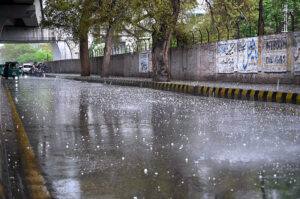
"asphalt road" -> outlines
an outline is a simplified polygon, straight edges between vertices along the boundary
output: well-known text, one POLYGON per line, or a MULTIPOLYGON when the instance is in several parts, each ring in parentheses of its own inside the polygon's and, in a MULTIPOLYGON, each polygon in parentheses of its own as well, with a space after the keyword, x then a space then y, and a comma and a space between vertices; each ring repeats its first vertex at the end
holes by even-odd
POLYGON ((114 86, 108 85, 47 78, 22 78, 18 81, 8 81, 10 90, 50 192, 53 198, 62 199, 131 198, 135 199, 148 198, 158 199, 163 198, 183 199, 204 198, 296 198, 300 196, 300 105, 255 102, 201 97, 143 88, 114 86))

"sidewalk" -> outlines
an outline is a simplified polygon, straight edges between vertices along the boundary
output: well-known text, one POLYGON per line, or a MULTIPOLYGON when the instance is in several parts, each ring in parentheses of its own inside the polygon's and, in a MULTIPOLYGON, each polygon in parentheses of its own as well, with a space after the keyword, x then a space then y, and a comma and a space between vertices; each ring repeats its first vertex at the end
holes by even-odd
POLYGON ((78 74, 46 74, 46 77, 50 77, 59 78, 82 81, 105 83, 119 85, 131 86, 144 87, 156 89, 172 91, 176 92, 187 93, 195 95, 211 97, 216 97, 232 99, 236 99, 256 101, 276 102, 283 103, 287 103, 300 104, 300 85, 292 84, 280 84, 280 82, 277 84, 254 84, 242 83, 220 82, 196 81, 186 81, 156 82, 152 82, 152 78, 140 78, 116 77, 102 78, 99 76, 94 75, 86 77, 82 77, 78 74))
POLYGON ((1 162, 0 171, 0 199, 23 198, 41 198, 46 199, 51 197, 48 191, 43 177, 36 162, 34 153, 29 141, 22 122, 14 104, 13 99, 9 90, 6 90, 5 86, 7 86, 6 81, 15 81, 13 80, 4 80, 0 78, 0 111, 1 115, 0 120, 0 164, 1 162), (1 174, 3 178, 1 180, 1 174))
POLYGON ((9 179, 8 163, 7 156, 7 145, 6 140, 7 142, 6 136, 5 134, 9 133, 10 135, 13 130, 13 123, 10 110, 6 103, 7 103, 7 97, 5 92, 3 89, 1 76, 0 79, 0 198, 3 199, 8 199, 12 198, 11 193, 11 187, 9 179))

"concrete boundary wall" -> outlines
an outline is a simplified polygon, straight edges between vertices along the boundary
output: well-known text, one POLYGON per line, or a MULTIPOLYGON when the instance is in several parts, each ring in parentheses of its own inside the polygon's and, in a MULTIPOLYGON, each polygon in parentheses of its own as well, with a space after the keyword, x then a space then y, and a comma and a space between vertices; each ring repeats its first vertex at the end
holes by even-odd
MULTIPOLYGON (((274 35, 270 35, 259 37, 245 38, 237 40, 222 41, 217 43, 199 44, 181 47, 171 48, 169 52, 169 62, 172 80, 218 81, 229 82, 258 83, 287 83, 300 84, 300 32, 285 33, 274 35)), ((151 72, 143 73, 139 72, 139 53, 113 55, 111 59, 110 76, 133 77, 151 77, 151 72)), ((59 61, 48 62, 49 72, 56 73, 80 73, 80 60, 63 60, 59 61)), ((91 74, 100 75, 102 67, 102 57, 91 58, 91 74)))

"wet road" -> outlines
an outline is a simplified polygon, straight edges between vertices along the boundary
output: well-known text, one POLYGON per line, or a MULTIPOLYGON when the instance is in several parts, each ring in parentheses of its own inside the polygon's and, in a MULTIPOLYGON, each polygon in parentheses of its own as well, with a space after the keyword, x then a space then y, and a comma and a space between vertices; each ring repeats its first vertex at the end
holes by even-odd
POLYGON ((149 198, 157 199, 162 198, 184 199, 205 198, 299 198, 300 194, 300 106, 286 104, 266 103, 205 98, 163 91, 140 88, 123 87, 55 79, 39 78, 25 78, 16 83, 10 82, 9 87, 21 118, 52 196, 58 199, 130 198, 134 199, 149 198))

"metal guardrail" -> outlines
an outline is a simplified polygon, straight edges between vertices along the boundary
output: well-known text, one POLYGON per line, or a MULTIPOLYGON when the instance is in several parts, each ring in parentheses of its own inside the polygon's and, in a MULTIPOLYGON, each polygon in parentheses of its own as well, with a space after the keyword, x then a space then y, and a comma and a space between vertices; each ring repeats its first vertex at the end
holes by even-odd
MULTIPOLYGON (((146 39, 148 40, 141 40, 136 43, 130 44, 125 45, 113 46, 111 50, 111 55, 123 54, 130 53, 138 52, 147 51, 151 50, 152 46, 150 39, 146 39)), ((92 57, 96 57, 103 56, 104 54, 104 47, 96 49, 90 49, 89 52, 89 56, 92 57)))

